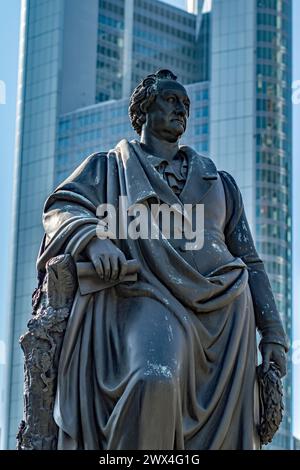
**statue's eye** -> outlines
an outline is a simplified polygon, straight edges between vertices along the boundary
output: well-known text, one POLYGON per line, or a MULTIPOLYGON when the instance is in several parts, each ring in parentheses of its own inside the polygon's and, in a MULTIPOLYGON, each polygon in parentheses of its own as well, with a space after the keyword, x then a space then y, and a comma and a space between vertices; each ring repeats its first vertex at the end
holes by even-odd
POLYGON ((175 98, 172 96, 171 96, 167 98, 167 101, 170 103, 174 103, 175 102, 175 98))

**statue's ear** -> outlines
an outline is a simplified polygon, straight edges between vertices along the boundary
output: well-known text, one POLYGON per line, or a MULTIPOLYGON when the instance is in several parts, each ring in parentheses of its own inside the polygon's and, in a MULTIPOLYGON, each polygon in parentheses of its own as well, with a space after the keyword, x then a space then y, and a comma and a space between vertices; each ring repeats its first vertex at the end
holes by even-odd
POLYGON ((140 109, 144 115, 145 114, 146 114, 148 110, 147 102, 145 101, 141 103, 140 105, 140 109))

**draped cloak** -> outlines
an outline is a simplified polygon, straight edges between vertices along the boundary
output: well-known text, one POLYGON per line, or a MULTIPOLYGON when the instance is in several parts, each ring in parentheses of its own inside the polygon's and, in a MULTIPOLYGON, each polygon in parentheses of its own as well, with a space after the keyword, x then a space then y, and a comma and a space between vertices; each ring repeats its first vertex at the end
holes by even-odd
MULTIPOLYGON (((187 146, 180 146, 189 163, 186 182, 178 198, 152 164, 138 142, 122 140, 112 151, 90 155, 54 192, 46 201, 43 218, 45 233, 37 265, 40 274, 44 274, 46 262, 52 257, 64 253, 70 253, 76 261, 84 260, 84 248, 95 235, 99 220, 96 216, 97 207, 104 203, 111 203, 118 209, 120 195, 127 196, 129 206, 140 203, 149 207, 151 202, 174 204, 204 204, 204 246, 198 250, 185 250, 185 239, 116 239, 112 241, 124 252, 127 259, 137 259, 140 267, 136 282, 123 282, 111 287, 84 295, 77 291, 67 326, 60 358, 54 416, 59 429, 58 449, 251 449, 260 448, 256 427, 259 419, 255 370, 257 362, 256 347, 256 327, 260 332, 263 342, 276 342, 286 347, 286 339, 264 267, 255 250, 244 211, 241 195, 234 180, 228 173, 218 172, 212 160, 198 154, 187 146)), ((118 223, 127 225, 124 218, 118 223)))

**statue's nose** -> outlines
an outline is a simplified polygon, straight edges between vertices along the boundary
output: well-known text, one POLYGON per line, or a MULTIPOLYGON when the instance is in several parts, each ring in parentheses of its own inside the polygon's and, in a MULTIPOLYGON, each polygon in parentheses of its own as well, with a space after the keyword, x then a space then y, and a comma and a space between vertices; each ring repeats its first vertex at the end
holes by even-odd
POLYGON ((184 117, 185 115, 186 117, 186 109, 183 103, 179 102, 178 101, 176 108, 176 113, 184 117))

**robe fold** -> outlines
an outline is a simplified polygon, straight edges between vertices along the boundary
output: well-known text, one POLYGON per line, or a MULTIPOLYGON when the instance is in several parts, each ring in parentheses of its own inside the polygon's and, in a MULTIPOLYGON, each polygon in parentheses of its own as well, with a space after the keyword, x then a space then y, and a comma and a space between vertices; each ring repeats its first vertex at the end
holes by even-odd
MULTIPOLYGON (((214 163, 186 146, 179 147, 188 160, 187 179, 179 196, 175 194, 164 179, 149 162, 146 154, 137 141, 122 140, 111 152, 94 154, 86 159, 69 178, 62 183, 46 201, 43 218, 45 233, 37 265, 41 278, 50 257, 69 252, 76 262, 85 261, 84 248, 96 236, 99 222, 96 212, 100 204, 108 203, 119 209, 119 196, 126 196, 129 205, 142 204, 149 208, 153 202, 170 204, 204 204, 204 246, 198 250, 186 250, 186 239, 113 239, 114 243, 123 251, 127 259, 136 259, 140 267, 136 282, 123 282, 111 287, 83 295, 77 290, 68 322, 60 358, 54 417, 59 429, 58 449, 158 449, 259 449, 259 440, 256 429, 259 420, 256 378, 256 327, 264 342, 275 342, 287 347, 286 339, 267 276, 255 249, 245 215, 241 195, 232 177, 224 172, 217 172, 214 163)), ((129 220, 124 217, 118 221, 118 229, 125 230, 129 220)))

